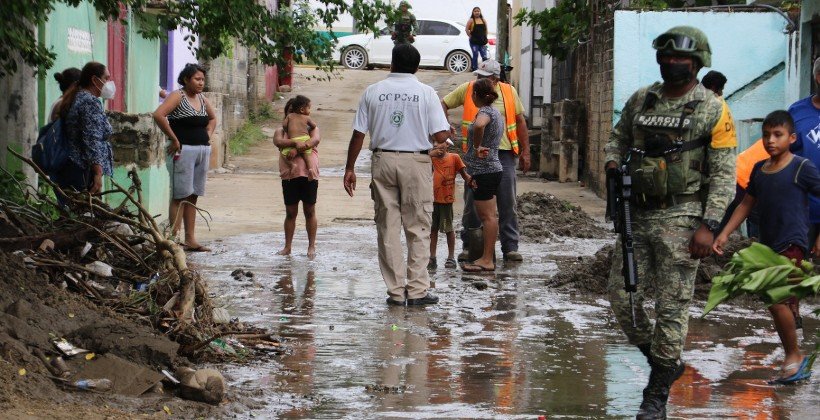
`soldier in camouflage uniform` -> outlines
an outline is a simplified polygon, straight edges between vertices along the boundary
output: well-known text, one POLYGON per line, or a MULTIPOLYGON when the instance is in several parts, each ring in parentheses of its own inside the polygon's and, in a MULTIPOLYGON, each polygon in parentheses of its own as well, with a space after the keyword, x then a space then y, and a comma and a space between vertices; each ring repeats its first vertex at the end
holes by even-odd
POLYGON ((633 227, 639 284, 635 297, 635 319, 637 327, 632 326, 631 308, 624 286, 620 237, 617 244, 609 279, 609 290, 611 306, 630 343, 637 346, 649 361, 651 372, 637 419, 666 419, 666 405, 671 385, 683 372, 684 366, 680 359, 688 327, 688 312, 700 258, 708 257, 715 232, 735 189, 735 153, 736 139, 733 120, 725 103, 697 82, 696 76, 700 68, 711 66, 711 53, 706 36, 696 28, 681 26, 672 28, 652 41, 663 80, 638 90, 628 100, 605 148, 608 172, 625 162, 632 177, 634 205, 633 227), (649 285, 654 289, 656 320, 653 326, 643 308, 644 288, 649 285))
POLYGON ((395 46, 404 43, 413 44, 415 35, 419 32, 419 26, 414 14, 409 11, 411 7, 407 1, 401 1, 399 4, 399 10, 392 25, 391 36, 395 46))

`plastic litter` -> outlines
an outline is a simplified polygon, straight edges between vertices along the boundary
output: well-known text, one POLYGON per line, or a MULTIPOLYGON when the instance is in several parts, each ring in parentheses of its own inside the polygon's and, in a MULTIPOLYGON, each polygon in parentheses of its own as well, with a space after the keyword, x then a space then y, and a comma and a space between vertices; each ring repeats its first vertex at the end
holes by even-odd
POLYGON ((218 324, 226 324, 230 322, 230 314, 226 309, 222 308, 213 308, 212 313, 212 317, 214 322, 218 324))
POLYGON ((85 257, 91 249, 92 247, 91 243, 87 242, 86 242, 80 252, 80 258, 85 257))
POLYGON ((75 346, 63 338, 61 339, 55 339, 53 342, 56 347, 66 356, 73 356, 78 354, 89 353, 89 350, 83 349, 75 346))
POLYGON ((107 391, 112 388, 112 384, 111 380, 104 378, 99 379, 86 379, 78 380, 72 383, 71 384, 78 389, 85 390, 107 391))
POLYGON ((111 277, 113 274, 112 267, 109 265, 100 261, 95 261, 90 263, 85 266, 88 270, 100 276, 105 277, 111 277))
POLYGON ((178 379, 173 376, 170 372, 166 370, 162 370, 161 373, 169 380, 173 383, 175 384, 179 384, 180 382, 178 379))

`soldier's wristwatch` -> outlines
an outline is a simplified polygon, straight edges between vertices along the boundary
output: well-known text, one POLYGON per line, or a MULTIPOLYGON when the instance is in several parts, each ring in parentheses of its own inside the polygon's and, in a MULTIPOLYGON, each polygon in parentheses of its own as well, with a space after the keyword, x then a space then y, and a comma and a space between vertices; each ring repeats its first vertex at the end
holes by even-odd
POLYGON ((711 233, 715 234, 719 233, 717 231, 720 225, 720 222, 713 219, 703 219, 702 222, 707 228, 711 233))

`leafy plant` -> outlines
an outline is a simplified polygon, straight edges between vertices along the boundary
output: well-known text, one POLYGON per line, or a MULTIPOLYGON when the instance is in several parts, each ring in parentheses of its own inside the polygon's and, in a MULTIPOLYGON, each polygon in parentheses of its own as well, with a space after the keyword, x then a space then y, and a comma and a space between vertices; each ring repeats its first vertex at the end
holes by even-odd
MULTIPOLYGON (((804 260, 800 266, 796 266, 792 260, 775 252, 771 248, 759 243, 754 244, 735 253, 730 261, 720 273, 712 279, 712 286, 704 310, 703 317, 720 304, 743 294, 757 295, 769 306, 793 296, 799 298, 820 293, 820 275, 814 275, 814 264, 804 260)), ((810 368, 820 350, 820 332, 818 332, 816 346, 809 363, 810 368)), ((820 309, 814 311, 814 315, 820 315, 820 309)))
POLYGON ((246 122, 228 142, 229 151, 232 156, 236 156, 244 154, 254 145, 265 139, 266 137, 262 131, 261 126, 251 121, 246 122))
MULTIPOLYGON (((169 30, 180 28, 188 29, 193 34, 187 40, 191 49, 195 41, 200 38, 199 47, 194 50, 199 60, 208 60, 229 53, 233 42, 256 49, 262 62, 269 65, 285 63, 286 52, 301 50, 306 58, 324 68, 332 68, 330 57, 336 37, 331 31, 331 39, 324 38, 313 30, 315 24, 322 24, 330 28, 342 13, 350 13, 354 18, 358 29, 376 32, 376 24, 392 7, 383 0, 318 0, 322 7, 312 11, 306 0, 291 1, 281 0, 281 4, 290 6, 271 11, 265 3, 254 0, 183 0, 159 2, 155 0, 87 0, 96 11, 100 20, 119 19, 126 25, 128 20, 122 19, 120 5, 130 10, 138 24, 137 32, 150 39, 164 38, 169 30)), ((56 5, 61 4, 77 7, 83 0, 26 0, 6 2, 0 8, 0 18, 4 23, 0 35, 0 77, 17 72, 17 55, 26 63, 37 68, 42 74, 53 65, 56 53, 37 40, 36 33, 38 26, 47 22, 56 5)), ((301 57, 294 57, 295 62, 301 62, 301 57)))
POLYGON ((540 50, 559 60, 564 60, 580 41, 587 38, 592 17, 592 13, 587 0, 563 0, 553 8, 536 11, 525 9, 520 10, 514 17, 514 25, 519 26, 526 25, 536 27, 539 31, 541 36, 535 41, 540 50))

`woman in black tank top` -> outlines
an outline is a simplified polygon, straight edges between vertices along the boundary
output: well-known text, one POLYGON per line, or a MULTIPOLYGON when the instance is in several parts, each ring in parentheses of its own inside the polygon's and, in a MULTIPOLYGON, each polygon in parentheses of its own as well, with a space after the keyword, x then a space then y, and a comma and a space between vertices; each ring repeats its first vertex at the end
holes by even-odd
POLYGON ((190 252, 210 250, 199 244, 195 236, 196 208, 197 197, 204 195, 206 175, 210 164, 210 138, 216 126, 216 113, 202 93, 205 83, 205 70, 197 64, 188 64, 180 73, 177 81, 183 88, 171 93, 153 114, 154 119, 160 129, 168 136, 170 143, 166 152, 173 156, 170 165, 172 192, 169 214, 173 235, 178 236, 180 225, 185 225, 185 249, 190 252))
POLYGON ((471 48, 471 71, 475 71, 478 66, 478 55, 480 54, 483 62, 488 59, 487 45, 488 41, 487 34, 487 26, 479 7, 474 7, 466 26, 466 31, 468 35, 471 48))

